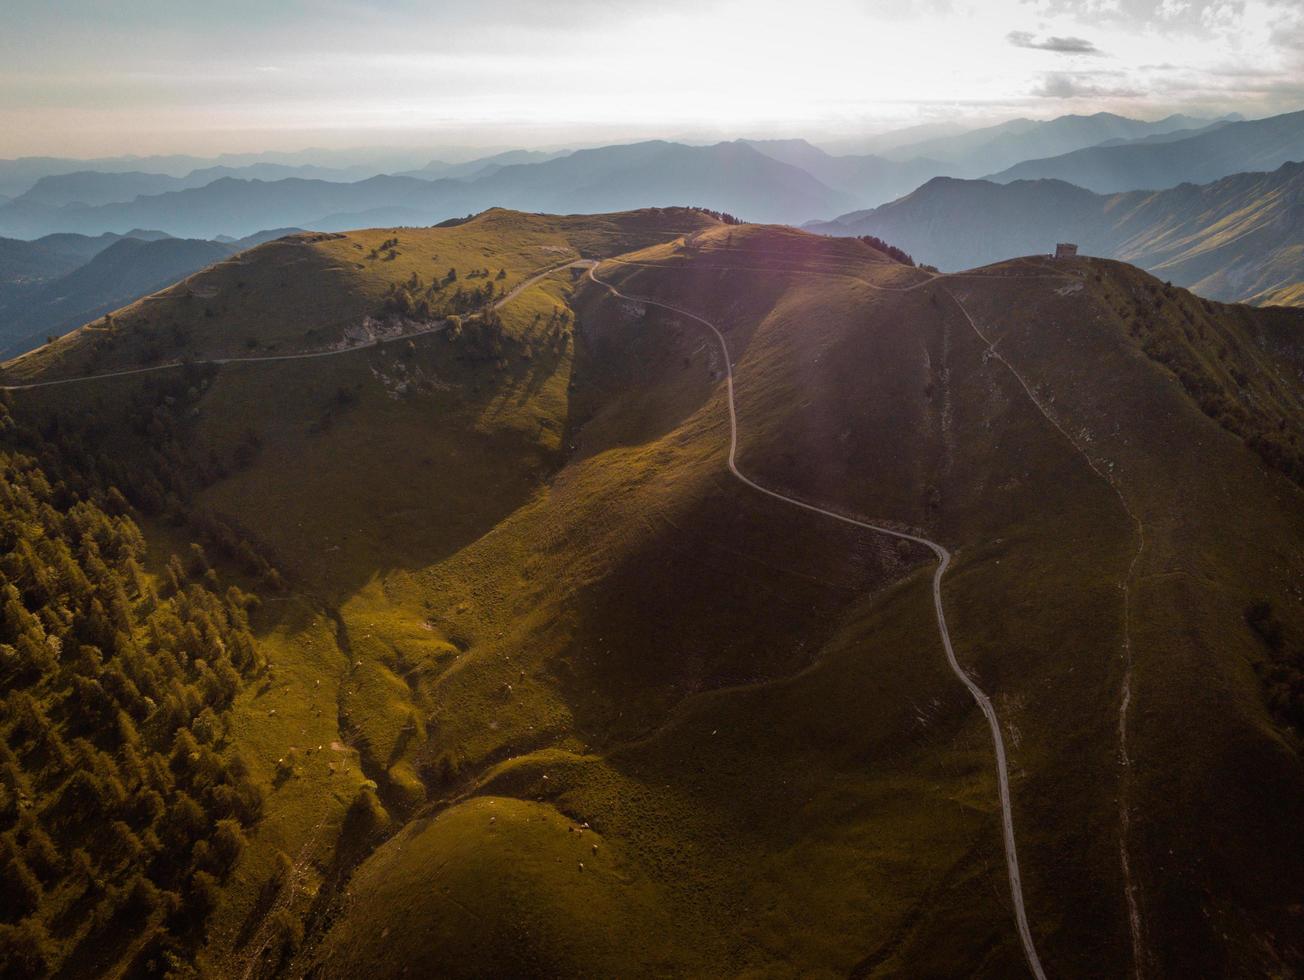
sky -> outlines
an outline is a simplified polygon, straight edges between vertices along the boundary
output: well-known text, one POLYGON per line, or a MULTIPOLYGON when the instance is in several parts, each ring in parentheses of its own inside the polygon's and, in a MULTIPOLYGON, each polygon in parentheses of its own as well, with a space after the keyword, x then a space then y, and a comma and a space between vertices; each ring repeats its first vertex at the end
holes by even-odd
POLYGON ((815 141, 841 141, 898 127, 935 122, 988 123, 1018 116, 1041 118, 1106 110, 1151 120, 1170 113, 1260 116, 1304 107, 1304 0, 763 0, 478 0, 474 2, 322 0, 5 0, 0 19, 0 156, 236 152, 363 146, 492 148, 577 145, 654 137, 689 139, 804 136, 815 141))

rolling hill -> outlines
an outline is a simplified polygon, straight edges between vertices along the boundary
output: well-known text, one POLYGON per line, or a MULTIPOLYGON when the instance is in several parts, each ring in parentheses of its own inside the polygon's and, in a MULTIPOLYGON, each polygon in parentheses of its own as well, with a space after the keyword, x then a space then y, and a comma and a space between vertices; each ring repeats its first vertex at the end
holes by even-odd
MULTIPOLYGON (((1031 940, 1048 976, 1288 974, 1301 968, 1298 826, 1304 807, 1297 687, 1304 672, 1302 314, 1204 301, 1117 261, 1026 258, 943 278, 898 263, 865 243, 672 209, 562 218, 497 210, 440 228, 307 234, 262 245, 4 367, 10 439, 48 433, 40 459, 66 488, 129 510, 139 523, 145 574, 244 590, 257 659, 200 744, 260 791, 261 807, 229 865, 192 857, 211 902, 188 932, 146 916, 118 955, 138 963, 193 942, 204 969, 247 976, 1019 975, 1027 969, 1011 896, 1025 900, 1031 940), (991 730, 957 670, 985 693, 1003 738, 1021 881, 1011 890, 991 730), (942 543, 952 557, 942 576, 922 538, 942 543), (943 608, 957 666, 952 670, 937 626, 943 608)), ((39 890, 33 935, 84 891, 56 870, 39 890)), ((80 933, 52 931, 51 963, 77 974, 80 933)), ((36 787, 47 756, 24 746, 18 769, 36 787)), ((113 870, 87 910, 126 890, 128 871, 113 870)), ((172 758, 180 786, 193 780, 186 742, 172 758)))
POLYGON ((1098 195, 1058 180, 1016 181, 1006 184, 938 178, 897 201, 874 210, 849 214, 832 222, 809 225, 811 230, 834 235, 874 234, 895 243, 923 262, 954 270, 998 260, 1005 256, 1050 251, 1056 241, 1075 241, 1087 253, 1122 259, 1213 299, 1250 302, 1293 301, 1292 287, 1303 281, 1304 164, 1285 164, 1274 172, 1237 174, 1202 186, 1184 185, 1164 191, 1098 195))
POLYGON ((989 179, 1002 183, 1033 179, 1058 179, 1101 193, 1142 189, 1159 190, 1185 183, 1205 184, 1243 171, 1272 171, 1289 162, 1304 161, 1304 112, 1294 112, 1251 121, 1238 121, 1202 130, 1184 139, 1105 146, 1095 146, 1048 158, 1030 159, 994 173, 989 179))

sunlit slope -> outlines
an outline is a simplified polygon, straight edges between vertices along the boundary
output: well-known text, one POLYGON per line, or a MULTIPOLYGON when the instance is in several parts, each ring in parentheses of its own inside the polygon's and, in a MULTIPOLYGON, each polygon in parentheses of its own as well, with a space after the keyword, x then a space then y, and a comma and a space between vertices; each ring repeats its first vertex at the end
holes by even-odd
MULTIPOLYGON (((289 895, 292 909, 313 888, 330 889, 374 843, 365 838, 349 845, 345 813, 368 778, 395 814, 405 813, 428 795, 404 746, 423 735, 427 712, 404 679, 413 671, 439 671, 457 656, 461 636, 435 633, 422 613, 392 609, 376 586, 395 568, 422 567, 489 531, 562 463, 566 443, 573 316, 566 304, 572 273, 562 270, 503 306, 500 329, 485 331, 471 317, 457 329, 325 358, 182 368, 13 393, 23 410, 85 428, 87 460, 159 518, 149 529, 174 549, 202 539, 215 520, 270 559, 290 584, 255 616, 260 642, 275 672, 239 703, 231 738, 269 790, 256 844, 235 873, 214 922, 211 960, 219 970, 241 972, 252 959, 269 969, 277 962, 277 910, 289 895), (295 875, 278 877, 277 851, 295 863, 295 875)), ((714 223, 713 219, 683 211, 576 221, 574 241, 600 254, 663 235, 670 216, 692 229, 714 223)), ((473 262, 486 268, 500 253, 491 237, 473 262)))
MULTIPOLYGON (((456 293, 493 286, 500 296, 543 269, 580 257, 612 255, 702 227, 713 220, 685 209, 655 209, 602 216, 546 217, 492 209, 466 222, 445 227, 377 229, 338 233, 299 233, 262 245, 219 263, 6 365, 6 379, 15 382, 127 370, 180 360, 279 355, 353 345, 377 332, 366 320, 379 317, 394 286, 412 283, 412 292, 437 306, 451 302, 456 293)), ((414 314, 406 329, 421 329, 422 314, 414 314)))

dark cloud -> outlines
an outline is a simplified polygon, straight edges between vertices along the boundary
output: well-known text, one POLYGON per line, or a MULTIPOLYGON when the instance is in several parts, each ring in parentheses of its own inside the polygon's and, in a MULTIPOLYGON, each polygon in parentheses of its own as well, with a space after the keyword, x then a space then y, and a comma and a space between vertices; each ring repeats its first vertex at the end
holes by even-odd
POLYGON ((1280 25, 1273 30, 1269 39, 1269 43, 1276 47, 1289 50, 1293 52, 1304 52, 1304 19, 1297 23, 1280 25))
POLYGON ((1098 55, 1102 53, 1092 42, 1078 37, 1063 37, 1053 36, 1039 40, 1032 32, 1020 31, 1012 31, 1006 36, 1009 43, 1017 47, 1070 54, 1098 55))

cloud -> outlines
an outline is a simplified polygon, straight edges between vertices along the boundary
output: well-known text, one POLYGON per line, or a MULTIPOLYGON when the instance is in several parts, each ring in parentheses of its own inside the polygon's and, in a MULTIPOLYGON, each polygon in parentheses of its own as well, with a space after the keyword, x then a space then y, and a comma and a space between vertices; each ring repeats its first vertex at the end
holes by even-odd
POLYGON ((1051 36, 1039 41, 1032 32, 1020 31, 1012 31, 1007 34, 1008 42, 1016 47, 1049 51, 1056 53, 1098 55, 1103 53, 1090 41, 1076 37, 1065 37, 1051 36))
POLYGON ((1084 98, 1134 98, 1142 96, 1144 92, 1122 85, 1102 85, 1097 80, 1103 77, 1118 77, 1117 73, 1073 72, 1048 72, 1043 74, 1041 80, 1032 91, 1033 95, 1045 98, 1063 99, 1084 98))

